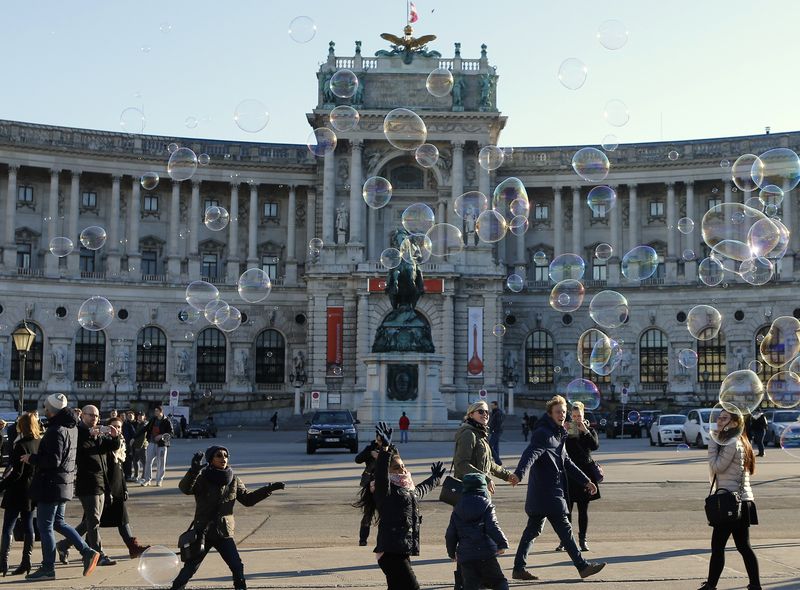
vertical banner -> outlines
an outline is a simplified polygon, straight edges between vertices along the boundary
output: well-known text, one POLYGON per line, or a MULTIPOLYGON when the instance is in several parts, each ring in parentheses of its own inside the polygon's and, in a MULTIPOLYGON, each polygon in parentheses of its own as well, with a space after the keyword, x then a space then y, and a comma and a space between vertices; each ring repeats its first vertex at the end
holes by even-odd
POLYGON ((468 307, 468 348, 467 377, 482 377, 484 372, 483 353, 483 307, 468 307))
POLYGON ((327 357, 326 372, 327 376, 333 376, 338 377, 342 376, 343 362, 343 323, 344 307, 327 307, 327 357))

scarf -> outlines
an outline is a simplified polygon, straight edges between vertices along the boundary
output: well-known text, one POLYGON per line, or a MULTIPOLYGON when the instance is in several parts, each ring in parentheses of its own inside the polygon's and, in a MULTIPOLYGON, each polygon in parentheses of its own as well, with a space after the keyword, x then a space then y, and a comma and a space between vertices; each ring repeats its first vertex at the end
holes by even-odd
POLYGON ((121 464, 125 462, 126 458, 126 444, 120 444, 120 446, 117 450, 113 451, 112 455, 114 456, 115 460, 121 464))
POLYGON ((415 487, 411 474, 407 472, 403 474, 390 473, 389 475, 390 483, 396 486, 407 489, 410 491, 414 491, 415 487))
POLYGON ((202 472, 204 477, 211 483, 218 486, 228 486, 233 480, 234 475, 231 468, 227 467, 223 470, 215 468, 209 465, 202 472))
POLYGON ((476 421, 471 418, 468 418, 464 421, 469 424, 485 435, 488 435, 488 426, 487 426, 476 421))

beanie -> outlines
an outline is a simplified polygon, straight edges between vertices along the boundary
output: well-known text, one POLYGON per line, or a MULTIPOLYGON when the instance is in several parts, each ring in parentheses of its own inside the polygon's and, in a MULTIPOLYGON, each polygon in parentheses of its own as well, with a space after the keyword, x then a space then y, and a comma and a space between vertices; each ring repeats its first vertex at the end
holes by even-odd
POLYGON ((205 454, 205 458, 207 463, 211 463, 213 458, 217 451, 222 450, 226 452, 230 455, 228 450, 225 446, 212 445, 206 450, 205 454))
POLYGON ((68 403, 67 397, 62 393, 56 393, 52 394, 46 398, 45 405, 50 408, 52 412, 57 412, 67 407, 68 403))
POLYGON ((462 489, 463 493, 483 493, 488 494, 488 489, 485 475, 481 473, 467 473, 462 479, 462 489))

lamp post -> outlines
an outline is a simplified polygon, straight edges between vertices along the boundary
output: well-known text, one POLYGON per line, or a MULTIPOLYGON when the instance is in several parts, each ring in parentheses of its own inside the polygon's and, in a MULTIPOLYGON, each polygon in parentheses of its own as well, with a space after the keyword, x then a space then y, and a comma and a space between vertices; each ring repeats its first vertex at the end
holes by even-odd
POLYGON ((704 401, 708 401, 708 389, 710 376, 710 372, 706 369, 707 370, 703 370, 700 376, 703 384, 704 397, 704 401))
POLYGON ((306 383, 306 376, 304 370, 296 370, 289 375, 289 379, 294 388, 294 415, 300 415, 301 413, 300 394, 302 386, 306 383))
POLYGON ((122 375, 116 370, 111 376, 112 383, 114 388, 114 406, 112 409, 117 410, 117 391, 122 375))
POLYGON ((514 405, 514 391, 518 381, 518 376, 512 367, 507 367, 505 378, 505 384, 508 390, 508 395, 506 411, 507 414, 515 414, 514 405))
POLYGON ((613 402, 614 400, 614 396, 616 389, 616 384, 612 383, 611 382, 610 387, 611 398, 610 401, 613 402))
POLYGON ((18 352, 20 363, 19 388, 19 398, 18 415, 22 415, 24 408, 24 393, 25 367, 27 356, 35 340, 35 333, 23 321, 23 325, 17 328, 12 334, 14 345, 18 352))
POLYGON ((195 382, 191 382, 189 385, 190 397, 191 411, 194 412, 195 399, 195 395, 197 386, 195 382))

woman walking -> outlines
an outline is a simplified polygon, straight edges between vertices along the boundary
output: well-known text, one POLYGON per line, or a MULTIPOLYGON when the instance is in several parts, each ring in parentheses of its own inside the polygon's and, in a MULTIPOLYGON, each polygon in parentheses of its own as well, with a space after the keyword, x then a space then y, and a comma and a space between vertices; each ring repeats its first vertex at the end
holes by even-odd
POLYGON ((17 419, 16 438, 13 444, 7 475, 0 481, 0 490, 4 491, 1 505, 4 510, 2 537, 0 541, 0 570, 5 578, 8 570, 8 559, 15 525, 18 518, 23 519, 24 535, 22 558, 19 566, 11 572, 11 576, 30 572, 32 551, 34 540, 33 505, 29 492, 34 472, 33 466, 20 460, 22 456, 37 453, 41 434, 38 418, 31 413, 24 413, 17 419))
POLYGON ((359 546, 367 546, 371 525, 375 517, 375 504, 371 488, 375 464, 381 448, 381 444, 380 437, 376 436, 375 440, 371 441, 354 459, 357 464, 364 464, 364 469, 361 476, 360 483, 359 498, 352 506, 362 509, 362 516, 359 533, 359 546))
POLYGON ((749 578, 748 590, 761 590, 758 561, 750 543, 749 526, 759 524, 749 477, 755 473, 755 459, 751 445, 744 430, 743 418, 740 414, 723 410, 719 414, 716 421, 717 431, 717 441, 712 437, 709 441, 708 454, 712 483, 716 478, 716 490, 724 489, 733 492, 740 491, 742 504, 740 519, 734 523, 713 526, 711 545, 711 556, 707 581, 701 586, 700 590, 715 590, 725 564, 725 549, 729 537, 733 536, 736 548, 741 555, 749 578))

